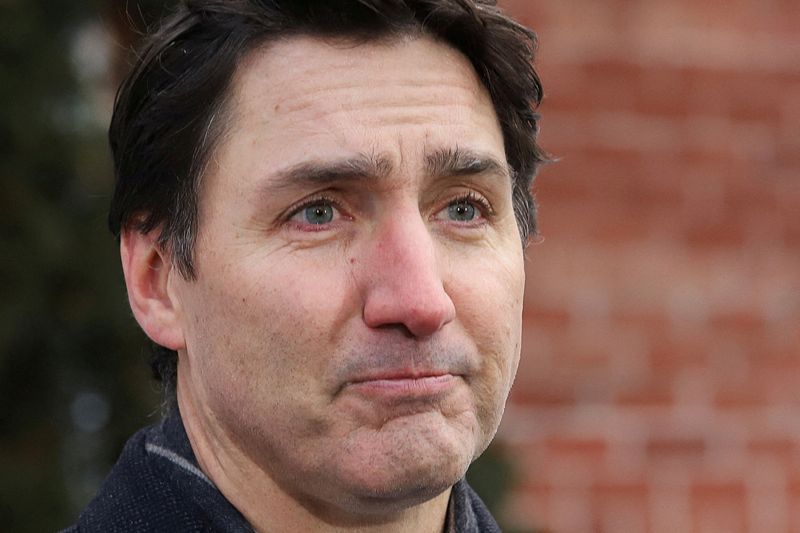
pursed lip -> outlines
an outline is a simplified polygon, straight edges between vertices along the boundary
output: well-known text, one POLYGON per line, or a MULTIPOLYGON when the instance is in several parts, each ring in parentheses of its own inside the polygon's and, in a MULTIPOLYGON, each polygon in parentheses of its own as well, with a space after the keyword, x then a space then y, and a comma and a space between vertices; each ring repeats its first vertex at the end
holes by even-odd
POLYGON ((440 377, 454 374, 446 370, 405 369, 398 369, 396 370, 383 370, 371 372, 365 375, 356 377, 348 381, 346 385, 350 385, 367 382, 377 381, 410 380, 440 377))
POLYGON ((427 399, 434 395, 443 393, 463 383, 468 384, 471 376, 480 370, 480 360, 474 349, 457 344, 439 344, 399 346, 377 342, 367 349, 358 351, 332 365, 332 374, 333 395, 354 393, 361 396, 365 394, 384 399, 395 399, 403 401, 409 397, 427 399))
POLYGON ((372 373, 354 378, 345 384, 344 389, 371 397, 376 398, 398 400, 405 399, 409 400, 431 398, 444 394, 454 387, 460 378, 459 374, 454 374, 444 370, 391 370, 372 373))

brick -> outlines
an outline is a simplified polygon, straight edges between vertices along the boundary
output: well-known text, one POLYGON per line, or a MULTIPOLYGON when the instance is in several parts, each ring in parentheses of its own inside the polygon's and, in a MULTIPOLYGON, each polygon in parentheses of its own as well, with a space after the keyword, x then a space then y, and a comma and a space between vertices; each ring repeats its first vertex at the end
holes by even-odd
POLYGON ((733 311, 714 313, 709 318, 710 326, 722 334, 734 332, 746 332, 751 335, 759 336, 765 331, 765 321, 764 316, 757 312, 749 310, 731 310, 733 311))
POLYGON ((687 74, 686 68, 663 67, 643 69, 640 82, 640 89, 636 94, 634 102, 634 108, 637 112, 649 115, 673 117, 678 116, 686 116, 695 111, 686 95, 688 91, 685 81, 687 74))
POLYGON ((627 327, 634 328, 638 330, 646 331, 649 337, 664 338, 669 327, 669 321, 666 313, 655 310, 643 309, 627 309, 619 307, 615 307, 610 314, 610 321, 618 327, 627 327))
POLYGON ((653 533, 692 532, 692 525, 691 498, 686 486, 682 485, 676 486, 667 486, 655 482, 648 503, 648 513, 653 533))
POLYGON ((709 353, 704 340, 701 336, 690 336, 682 338, 674 333, 660 334, 652 333, 649 354, 650 365, 656 375, 671 375, 683 368, 697 369, 707 366, 709 361, 709 353))
POLYGON ((798 394, 798 388, 800 385, 800 377, 797 376, 800 369, 797 365, 787 366, 770 365, 755 369, 757 372, 756 381, 765 389, 766 403, 773 406, 791 406, 796 409, 800 406, 800 397, 798 394))
POLYGON ((775 438, 771 439, 757 438, 748 442, 747 447, 747 452, 753 456, 764 456, 772 458, 785 465, 791 465, 794 461, 794 455, 796 454, 797 444, 794 440, 786 438, 775 438))
POLYGON ((625 111, 632 110, 641 86, 642 76, 644 69, 635 63, 610 59, 587 62, 582 65, 583 75, 587 85, 592 90, 583 92, 585 99, 581 106, 582 109, 602 112, 625 111))
POLYGON ((565 202, 548 212, 548 222, 544 229, 555 236, 569 234, 576 238, 597 243, 620 244, 645 240, 650 232, 650 226, 658 223, 647 219, 657 219, 659 213, 653 213, 653 207, 635 202, 627 202, 620 200, 595 198, 587 201, 565 202))
POLYGON ((570 407, 576 404, 575 396, 565 391, 553 390, 549 391, 517 386, 513 389, 510 397, 510 401, 519 405, 527 405, 553 407, 570 407))
POLYGON ((789 531, 789 512, 788 505, 782 500, 785 500, 785 493, 781 491, 757 491, 751 498, 751 527, 749 531, 756 533, 771 533, 776 532, 789 531))
POLYGON ((644 533, 648 531, 649 520, 646 505, 650 487, 641 483, 636 484, 606 484, 596 485, 593 489, 599 510, 599 527, 597 531, 611 533, 615 532, 638 533, 644 533))
POLYGON ((703 440, 696 438, 661 438, 657 439, 651 439, 647 444, 647 452, 653 461, 658 461, 664 459, 672 460, 678 458, 683 461, 690 461, 693 463, 699 463, 702 459, 706 451, 706 445, 703 440))
POLYGON ((538 464, 537 470, 530 479, 540 483, 544 483, 559 489, 585 488, 591 486, 607 474, 606 454, 604 450, 591 447, 581 447, 568 449, 554 448, 547 446, 541 452, 541 460, 538 464))
POLYGON ((746 71, 732 70, 712 70, 695 68, 686 72, 689 80, 689 93, 686 97, 690 98, 692 107, 698 110, 713 111, 735 122, 750 123, 756 122, 776 125, 780 120, 781 101, 779 96, 783 83, 779 74, 763 74, 757 77, 746 71), (754 98, 754 94, 766 95, 760 98, 754 98))
POLYGON ((571 152, 553 166, 547 169, 559 173, 556 179, 540 179, 537 184, 537 192, 544 199, 551 203, 566 200, 585 200, 604 196, 626 198, 632 195, 638 196, 648 194, 652 195, 654 201, 664 201, 660 193, 665 191, 657 189, 657 182, 630 178, 637 174, 636 169, 643 166, 641 155, 635 153, 623 154, 613 154, 607 150, 587 147, 579 152, 571 152), (589 175, 592 179, 591 185, 586 181, 589 175), (629 191, 638 185, 637 189, 629 191), (603 191, 601 196, 597 191, 603 191))
MULTIPOLYGON (((800 168, 800 156, 799 152, 800 144, 800 132, 797 132, 792 126, 785 122, 784 129, 779 131, 774 162, 776 167, 791 170, 795 170, 800 168)), ((780 112, 781 118, 788 122, 788 116, 793 114, 800 115, 800 112, 795 113, 785 110, 793 104, 785 104, 780 112)), ((788 90, 796 91, 800 91, 800 83, 788 90)), ((794 197, 797 198, 797 189, 795 186, 794 197)), ((799 103, 796 107, 800 107, 799 103)))
POLYGON ((714 394, 714 405, 716 409, 727 410, 755 409, 764 407, 768 403, 767 398, 763 391, 751 385, 745 384, 740 388, 736 389, 727 389, 719 391, 714 394))
POLYGON ((593 513, 590 496, 587 490, 579 489, 564 489, 554 490, 549 499, 548 506, 549 510, 547 522, 542 525, 546 528, 559 533, 578 533, 591 531, 596 523, 593 513))
POLYGON ((717 533, 721 532, 732 533, 747 531, 748 518, 746 511, 746 490, 742 483, 734 482, 730 483, 697 483, 691 487, 691 496, 693 504, 694 530, 700 533, 717 533))
POLYGON ((714 223, 697 223, 685 229, 683 238, 686 244, 691 247, 701 249, 707 249, 711 247, 724 247, 737 248, 742 246, 745 241, 745 229, 743 225, 740 221, 721 221, 714 223))
POLYGON ((549 330, 563 328, 569 324, 571 318, 568 310, 564 308, 556 308, 533 306, 529 306, 524 309, 523 320, 527 323, 534 324, 538 327, 547 329, 549 330))
POLYGON ((572 438, 556 437, 545 440, 545 445, 548 453, 560 455, 577 455, 585 457, 590 457, 594 460, 603 460, 608 450, 608 443, 602 439, 572 438))
POLYGON ((622 408, 638 408, 669 407, 673 405, 675 401, 674 393, 663 386, 646 385, 637 390, 627 391, 617 393, 615 400, 615 404, 622 408))

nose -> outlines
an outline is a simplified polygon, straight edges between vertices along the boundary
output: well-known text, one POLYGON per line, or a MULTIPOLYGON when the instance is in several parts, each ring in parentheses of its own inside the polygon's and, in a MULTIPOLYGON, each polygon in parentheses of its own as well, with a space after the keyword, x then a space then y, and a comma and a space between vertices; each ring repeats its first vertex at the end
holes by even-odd
POLYGON ((395 217, 378 228, 366 246, 368 250, 362 257, 367 259, 363 265, 364 286, 363 319, 369 328, 400 327, 412 336, 422 338, 431 336, 455 318, 455 306, 445 287, 434 239, 419 212, 399 217, 395 217))

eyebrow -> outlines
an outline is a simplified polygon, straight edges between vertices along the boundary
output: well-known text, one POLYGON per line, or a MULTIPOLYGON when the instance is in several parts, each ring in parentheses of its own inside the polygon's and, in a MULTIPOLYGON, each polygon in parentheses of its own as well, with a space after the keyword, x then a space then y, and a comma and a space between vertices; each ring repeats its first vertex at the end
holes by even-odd
POLYGON ((485 174, 492 174, 498 177, 508 179, 511 175, 507 164, 501 162, 491 154, 456 147, 439 149, 426 156, 426 170, 428 177, 435 178, 485 174))
MULTIPOLYGON (((311 160, 302 162, 276 172, 264 187, 271 191, 324 186, 336 183, 359 181, 373 181, 385 179, 390 175, 394 167, 390 157, 367 153, 362 153, 355 156, 333 160, 311 160)), ((510 172, 507 164, 501 162, 491 154, 456 147, 438 149, 425 156, 425 171, 428 178, 437 179, 448 177, 488 174, 509 180, 510 172)))
POLYGON ((336 160, 315 160, 305 161, 278 171, 268 183, 267 188, 271 190, 313 187, 348 181, 372 181, 386 178, 391 172, 393 166, 391 160, 387 157, 363 153, 355 156, 336 160))

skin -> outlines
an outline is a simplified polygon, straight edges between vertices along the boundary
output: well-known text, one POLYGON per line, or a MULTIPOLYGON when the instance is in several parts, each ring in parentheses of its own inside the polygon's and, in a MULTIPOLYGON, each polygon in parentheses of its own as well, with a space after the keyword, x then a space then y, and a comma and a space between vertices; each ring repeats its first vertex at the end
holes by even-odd
POLYGON ((451 488, 495 434, 519 359, 524 269, 501 131, 488 94, 466 58, 448 46, 424 37, 355 45, 294 36, 250 53, 233 83, 229 130, 204 177, 200 194, 200 230, 196 247, 196 281, 185 281, 156 243, 156 235, 125 231, 122 240, 122 258, 133 311, 146 333, 157 342, 179 352, 178 403, 199 464, 233 505, 260 531, 442 531, 451 488))

